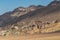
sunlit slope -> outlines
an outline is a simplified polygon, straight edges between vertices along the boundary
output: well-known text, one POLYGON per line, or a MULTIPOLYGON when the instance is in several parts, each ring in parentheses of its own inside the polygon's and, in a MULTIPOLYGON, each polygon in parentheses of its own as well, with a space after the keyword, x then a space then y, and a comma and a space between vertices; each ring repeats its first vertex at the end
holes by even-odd
POLYGON ((42 33, 46 33, 53 32, 51 33, 58 32, 60 31, 60 22, 57 23, 46 26, 46 28, 44 29, 42 29, 42 33))

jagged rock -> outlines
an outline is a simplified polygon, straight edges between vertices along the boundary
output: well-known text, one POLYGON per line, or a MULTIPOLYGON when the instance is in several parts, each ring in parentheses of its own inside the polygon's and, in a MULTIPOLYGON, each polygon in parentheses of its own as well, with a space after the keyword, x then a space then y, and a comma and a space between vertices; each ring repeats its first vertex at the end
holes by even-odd
POLYGON ((51 2, 48 6, 51 6, 55 8, 55 7, 59 7, 60 5, 60 0, 55 0, 51 2))
POLYGON ((58 23, 58 20, 55 20, 51 23, 58 23))
POLYGON ((7 30, 4 30, 0 31, 0 36, 6 36, 8 32, 7 30))
POLYGON ((28 9, 31 11, 33 11, 37 9, 37 6, 33 5, 31 5, 28 9))
POLYGON ((20 8, 17 8, 13 11, 16 12, 26 12, 26 8, 22 7, 18 7, 20 8))
POLYGON ((12 25, 11 29, 14 30, 18 30, 19 29, 18 26, 14 26, 12 25))

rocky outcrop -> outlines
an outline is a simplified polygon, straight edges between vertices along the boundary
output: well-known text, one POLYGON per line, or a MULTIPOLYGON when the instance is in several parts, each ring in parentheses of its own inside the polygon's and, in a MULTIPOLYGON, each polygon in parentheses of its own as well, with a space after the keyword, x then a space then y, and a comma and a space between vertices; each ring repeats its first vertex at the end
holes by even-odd
POLYGON ((60 0, 54 0, 56 1, 52 1, 48 6, 54 7, 57 8, 55 7, 60 7, 60 0))
MULTIPOLYGON (((52 2, 47 6, 43 7, 45 6, 37 5, 39 6, 32 5, 27 8, 21 7, 19 7, 14 10, 10 12, 8 12, 0 16, 0 27, 4 27, 2 29, 4 28, 3 32, 5 30, 8 30, 10 34, 16 34, 14 35, 19 34, 23 34, 21 35, 26 34, 33 34, 40 33, 38 34, 43 33, 50 33, 58 31, 60 31, 60 5, 59 7, 60 1, 54 1, 52 2)), ((7 35, 5 33, 7 32, 4 32, 0 35, 4 34, 2 35, 7 35)))

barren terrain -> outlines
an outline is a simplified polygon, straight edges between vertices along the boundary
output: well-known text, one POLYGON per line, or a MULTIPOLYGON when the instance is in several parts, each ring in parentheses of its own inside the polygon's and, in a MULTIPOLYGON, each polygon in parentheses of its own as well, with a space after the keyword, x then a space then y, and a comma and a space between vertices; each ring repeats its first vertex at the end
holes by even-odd
POLYGON ((36 35, 30 35, 18 36, 8 36, 0 37, 0 40, 60 40, 60 33, 54 33, 50 34, 42 34, 38 35, 40 34, 36 35))

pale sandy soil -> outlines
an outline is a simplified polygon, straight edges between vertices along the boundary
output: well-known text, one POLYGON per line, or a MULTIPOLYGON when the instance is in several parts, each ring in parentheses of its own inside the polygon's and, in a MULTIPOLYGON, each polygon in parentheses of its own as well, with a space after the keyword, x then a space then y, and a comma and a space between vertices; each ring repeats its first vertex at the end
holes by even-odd
POLYGON ((10 36, 0 37, 0 40, 60 40, 60 33, 55 33, 51 34, 42 34, 38 35, 40 34, 36 35, 31 35, 19 36, 10 36))

